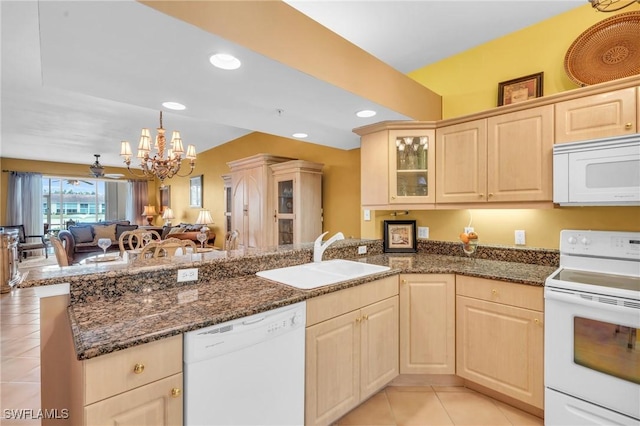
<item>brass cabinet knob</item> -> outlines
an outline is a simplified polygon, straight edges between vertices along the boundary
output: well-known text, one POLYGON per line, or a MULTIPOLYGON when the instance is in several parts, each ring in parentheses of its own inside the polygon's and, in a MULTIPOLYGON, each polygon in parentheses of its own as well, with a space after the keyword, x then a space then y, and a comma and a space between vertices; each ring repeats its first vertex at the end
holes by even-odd
POLYGON ((632 129, 633 126, 632 123, 626 123, 625 125, 625 129, 632 129))
POLYGON ((497 289, 492 289, 491 292, 493 295, 497 295, 498 292, 497 289))
POLYGON ((133 371, 136 374, 140 374, 143 372, 145 368, 144 364, 138 363, 136 364, 135 365, 133 371))
POLYGON ((407 280, 406 279, 402 279, 401 282, 403 284, 407 284, 407 280))
POLYGON ((363 320, 368 320, 368 315, 364 315, 363 318, 363 320))
POLYGON ((181 389, 179 388, 172 388, 171 391, 171 396, 175 398, 179 397, 181 394, 181 389))
POLYGON ((493 193, 489 193, 488 195, 489 197, 493 197, 495 195, 493 193))
POLYGON ((537 318, 536 318, 532 321, 537 325, 541 324, 540 323, 540 320, 537 318))
POLYGON ((484 198, 484 194, 483 193, 479 193, 479 197, 482 198, 484 198))
POLYGON ((391 196, 391 199, 396 199, 396 197, 395 196, 391 196))
POLYGON ((362 318, 361 317, 357 317, 359 318, 355 318, 357 319, 355 320, 357 324, 361 322, 362 320, 362 318))

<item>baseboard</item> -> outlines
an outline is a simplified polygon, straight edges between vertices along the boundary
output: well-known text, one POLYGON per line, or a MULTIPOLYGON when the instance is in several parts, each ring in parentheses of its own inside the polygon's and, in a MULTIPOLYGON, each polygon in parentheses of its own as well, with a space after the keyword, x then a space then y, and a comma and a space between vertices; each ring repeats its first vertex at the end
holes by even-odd
POLYGON ((451 375, 431 374, 401 374, 389 383, 388 386, 464 386, 464 379, 463 379, 452 374, 451 375))

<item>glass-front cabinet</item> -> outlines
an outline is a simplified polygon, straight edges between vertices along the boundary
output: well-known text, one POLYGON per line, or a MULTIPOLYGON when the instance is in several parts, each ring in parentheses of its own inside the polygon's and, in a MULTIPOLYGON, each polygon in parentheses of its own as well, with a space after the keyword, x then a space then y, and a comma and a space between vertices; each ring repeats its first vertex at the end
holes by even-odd
POLYGON ((287 162, 271 165, 274 180, 273 201, 273 219, 275 223, 275 234, 274 243, 278 245, 298 244, 314 241, 322 232, 322 202, 321 198, 322 172, 323 164, 310 162, 302 160, 293 160, 287 162))
POLYGON ((289 179, 276 182, 277 194, 277 204, 276 208, 277 226, 277 244, 280 245, 293 243, 293 238, 294 234, 293 230, 294 220, 294 178, 289 179))
POLYGON ((435 130, 426 130, 412 129, 410 130, 389 130, 389 204, 435 203, 435 130))

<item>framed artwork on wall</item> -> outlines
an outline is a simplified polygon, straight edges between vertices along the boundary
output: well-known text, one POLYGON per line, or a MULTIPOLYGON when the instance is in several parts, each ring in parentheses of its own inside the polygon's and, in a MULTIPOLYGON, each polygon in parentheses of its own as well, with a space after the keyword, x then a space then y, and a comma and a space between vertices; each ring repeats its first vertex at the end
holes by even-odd
POLYGON ((386 253, 408 253, 417 251, 416 226, 416 220, 399 220, 393 221, 385 220, 383 223, 383 251, 386 253))
POLYGON ((498 106, 507 105, 516 103, 540 97, 543 95, 543 72, 538 73, 515 79, 498 83, 498 106))
POLYGON ((202 203, 202 192, 203 174, 195 177, 190 178, 190 207, 195 208, 202 208, 203 204, 202 203))

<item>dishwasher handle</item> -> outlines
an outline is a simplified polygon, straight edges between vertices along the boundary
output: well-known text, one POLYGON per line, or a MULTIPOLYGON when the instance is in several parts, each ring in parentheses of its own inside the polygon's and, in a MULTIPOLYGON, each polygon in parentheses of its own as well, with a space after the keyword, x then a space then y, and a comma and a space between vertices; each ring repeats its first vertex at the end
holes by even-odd
POLYGON ((265 320, 268 317, 264 316, 263 317, 257 318, 250 320, 246 320, 242 322, 242 325, 250 325, 258 323, 265 320))

